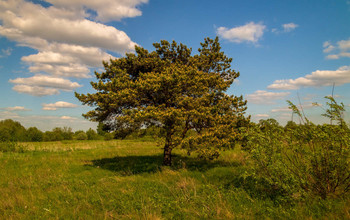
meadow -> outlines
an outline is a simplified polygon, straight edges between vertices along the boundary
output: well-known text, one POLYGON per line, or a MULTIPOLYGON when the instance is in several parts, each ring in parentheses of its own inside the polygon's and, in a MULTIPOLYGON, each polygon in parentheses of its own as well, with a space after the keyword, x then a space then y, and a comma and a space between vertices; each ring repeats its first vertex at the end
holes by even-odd
POLYGON ((174 149, 173 167, 162 167, 163 150, 152 138, 141 138, 132 140, 114 140, 108 141, 98 140, 19 143, 23 150, 19 152, 0 152, 0 219, 299 219, 350 219, 350 199, 343 197, 321 199, 313 196, 292 200, 270 187, 268 183, 257 177, 249 175, 251 168, 252 160, 246 151, 241 150, 239 146, 232 150, 222 151, 220 157, 215 160, 202 160, 194 156, 188 156, 184 150, 174 149))

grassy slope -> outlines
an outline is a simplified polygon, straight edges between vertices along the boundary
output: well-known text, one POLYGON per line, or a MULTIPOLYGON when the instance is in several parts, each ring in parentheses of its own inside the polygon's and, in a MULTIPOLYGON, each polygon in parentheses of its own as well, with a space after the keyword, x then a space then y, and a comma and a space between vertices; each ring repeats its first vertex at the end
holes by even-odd
POLYGON ((170 168, 159 167, 162 161, 162 150, 152 141, 132 141, 96 141, 37 143, 29 143, 25 146, 31 150, 24 153, 0 153, 0 219, 46 219, 50 218, 73 219, 224 219, 285 218, 289 219, 302 218, 350 218, 349 211, 350 204, 349 200, 317 201, 313 200, 298 204, 292 204, 285 202, 274 192, 257 180, 242 177, 249 166, 245 154, 238 149, 225 152, 219 160, 208 162, 185 156, 185 153, 180 150, 175 151, 174 167, 170 168))

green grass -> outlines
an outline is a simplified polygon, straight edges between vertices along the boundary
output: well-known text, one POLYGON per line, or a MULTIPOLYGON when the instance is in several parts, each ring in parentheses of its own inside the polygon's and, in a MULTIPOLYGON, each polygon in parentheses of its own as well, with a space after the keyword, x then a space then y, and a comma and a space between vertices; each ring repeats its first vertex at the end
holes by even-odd
POLYGON ((343 219, 350 218, 350 199, 319 200, 311 198, 296 202, 285 200, 280 192, 275 192, 261 180, 246 177, 250 162, 246 154, 239 149, 223 152, 221 157, 214 161, 205 161, 192 157, 188 157, 184 151, 174 150, 173 167, 162 167, 162 150, 154 141, 140 140, 130 140, 120 141, 80 141, 29 143, 22 144, 26 150, 21 153, 12 152, 0 153, 0 219, 257 219, 293 219, 318 218, 343 219))

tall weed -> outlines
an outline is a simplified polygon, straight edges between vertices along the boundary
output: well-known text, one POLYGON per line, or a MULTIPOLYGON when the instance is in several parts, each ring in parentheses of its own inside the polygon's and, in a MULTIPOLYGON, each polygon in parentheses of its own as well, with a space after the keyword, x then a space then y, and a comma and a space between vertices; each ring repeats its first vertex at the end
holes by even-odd
POLYGON ((25 148, 26 149, 24 145, 20 144, 17 142, 0 142, 0 152, 14 152, 21 153, 25 152, 25 148))

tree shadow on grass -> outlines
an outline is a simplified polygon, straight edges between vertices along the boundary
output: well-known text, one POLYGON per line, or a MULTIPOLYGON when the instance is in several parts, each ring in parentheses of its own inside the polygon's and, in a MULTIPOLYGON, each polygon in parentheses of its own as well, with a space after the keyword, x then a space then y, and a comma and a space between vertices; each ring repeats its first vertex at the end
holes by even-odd
MULTIPOLYGON (((210 161, 211 160, 205 160, 193 157, 188 157, 176 154, 172 156, 173 165, 169 168, 176 171, 184 168, 189 171, 193 171, 206 172, 207 181, 214 185, 216 185, 227 189, 240 188, 247 192, 252 198, 267 199, 274 201, 279 201, 285 197, 285 193, 283 190, 276 188, 267 182, 265 179, 251 176, 243 178, 244 170, 245 168, 239 162, 227 162, 219 159, 210 161), (239 168, 238 170, 234 169, 219 169, 222 168, 231 168, 239 168)), ((137 174, 150 173, 154 173, 162 170, 163 154, 157 155, 129 156, 120 156, 109 158, 104 158, 96 160, 91 160, 92 164, 86 165, 108 170, 115 172, 123 176, 129 176, 137 174)))
MULTIPOLYGON (((153 173, 161 170, 163 159, 163 155, 158 155, 132 156, 119 156, 111 158, 104 158, 96 160, 91 161, 93 167, 97 167, 108 170, 113 171, 125 176, 143 173, 153 173)), ((205 171, 217 167, 221 167, 238 166, 241 164, 235 163, 230 163, 218 160, 213 160, 213 161, 198 159, 200 158, 186 157, 174 154, 172 157, 173 166, 172 164, 171 169, 176 170, 184 168, 191 171, 205 171)))
POLYGON ((234 187, 236 188, 240 188, 247 192, 252 198, 256 198, 265 200, 268 199, 272 201, 277 204, 281 203, 282 202, 284 203, 289 202, 288 197, 288 192, 281 188, 276 185, 272 184, 265 179, 266 178, 251 175, 246 177, 245 178, 240 175, 233 178, 231 182, 226 184, 225 186, 226 188, 230 188, 234 187))

